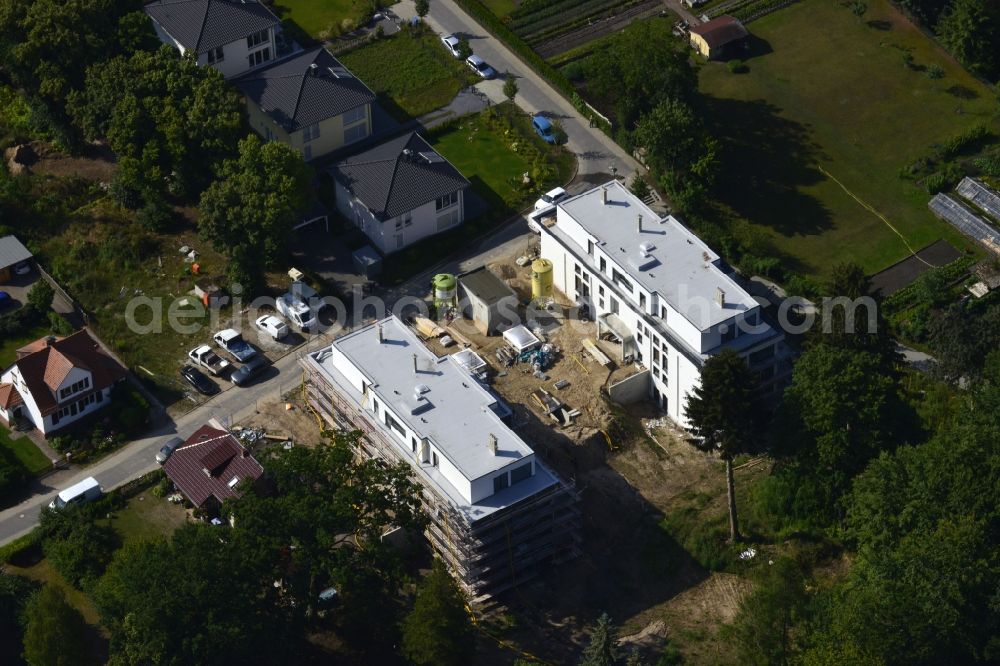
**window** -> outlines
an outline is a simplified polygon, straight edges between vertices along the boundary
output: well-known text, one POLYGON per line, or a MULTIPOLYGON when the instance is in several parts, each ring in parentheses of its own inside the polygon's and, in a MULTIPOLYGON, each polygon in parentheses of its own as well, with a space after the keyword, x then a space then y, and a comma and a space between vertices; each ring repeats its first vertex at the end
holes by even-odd
POLYGON ((387 411, 386 411, 384 415, 384 420, 386 425, 396 432, 405 439, 406 435, 405 431, 400 423, 394 419, 392 415, 387 411))
POLYGON ((307 143, 311 141, 320 137, 320 127, 318 123, 311 125, 304 128, 303 133, 303 142, 307 143))
POLYGON ((439 462, 438 455, 436 452, 433 452, 431 461, 433 466, 437 467, 439 462))
POLYGON ((367 118, 366 106, 361 106, 344 113, 343 116, 343 122, 344 126, 358 122, 367 118))
POLYGON ((436 201, 436 210, 440 211, 441 210, 456 205, 459 197, 458 192, 456 191, 439 198, 436 201))
POLYGON ((344 143, 347 144, 358 141, 368 136, 367 122, 344 129, 344 143))
POLYGON ((755 365, 763 361, 773 358, 775 354, 775 345, 771 345, 767 347, 754 352, 749 355, 749 365, 755 365))
POLYGON ((640 308, 645 312, 647 299, 645 294, 644 293, 640 293, 640 308))
POLYGON ((733 322, 720 326, 721 342, 725 343, 733 340, 737 337, 738 331, 734 321, 733 322))
POLYGON ((592 240, 588 240, 588 246, 587 251, 588 255, 593 256, 594 252, 594 244, 592 240))
POLYGON ((577 275, 581 275, 582 273, 580 265, 574 263, 574 271, 577 275))
POLYGON ((211 49, 207 52, 207 60, 208 64, 213 64, 225 61, 224 60, 224 51, 222 46, 217 48, 211 49))
POLYGON ((633 288, 631 282, 621 273, 616 269, 612 269, 612 278, 615 283, 616 284, 631 293, 633 288))
POLYGON ((437 231, 441 231, 456 225, 460 223, 460 211, 456 209, 442 215, 437 218, 437 231))
POLYGON ((609 299, 610 301, 610 312, 614 314, 619 314, 619 302, 613 297, 609 299))
POLYGON ((515 484, 531 477, 532 473, 531 469, 533 465, 529 462, 512 470, 510 474, 511 483, 515 484))
POLYGON ((269 29, 264 29, 247 37, 247 45, 248 49, 259 45, 269 41, 269 29))
POLYGON ((416 453, 417 449, 417 442, 416 438, 411 436, 411 447, 413 452, 416 453))
POLYGON ((403 227, 408 227, 412 225, 412 211, 407 211, 402 216, 403 227))
POLYGON ((266 46, 266 48, 259 50, 249 54, 248 59, 249 66, 252 68, 270 60, 271 59, 270 48, 266 46))
POLYGON ((308 145, 303 147, 303 159, 307 161, 312 159, 312 147, 308 145))
POLYGON ((274 141, 276 137, 270 126, 266 125, 264 127, 265 138, 269 141, 274 141))
POLYGON ((606 271, 606 261, 604 257, 599 258, 599 268, 600 272, 605 273, 606 271))
POLYGON ((404 238, 402 234, 396 234, 395 237, 395 249, 402 249, 404 245, 404 238))
POLYGON ((599 295, 603 297, 605 295, 605 291, 603 285, 599 285, 598 290, 599 295))
POLYGON ((508 476, 506 472, 498 476, 493 478, 494 493, 500 492, 502 490, 510 486, 510 481, 508 476))

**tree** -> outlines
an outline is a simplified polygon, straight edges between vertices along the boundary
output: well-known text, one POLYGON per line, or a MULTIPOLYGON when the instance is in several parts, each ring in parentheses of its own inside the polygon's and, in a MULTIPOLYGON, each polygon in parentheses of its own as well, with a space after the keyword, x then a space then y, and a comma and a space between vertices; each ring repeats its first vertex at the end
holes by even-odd
POLYGON ((39 279, 34 284, 28 294, 28 304, 40 312, 45 314, 51 307, 55 294, 54 290, 47 280, 43 279, 39 279))
POLYGON ((78 514, 77 519, 67 533, 47 538, 43 545, 44 552, 54 568, 69 582, 79 588, 89 581, 96 580, 104 571, 111 561, 115 551, 120 547, 121 541, 116 531, 108 525, 100 525, 88 518, 78 514))
POLYGON ((718 142, 711 137, 691 106, 687 103, 678 99, 668 99, 663 101, 640 119, 634 134, 635 144, 645 150, 645 160, 664 188, 678 206, 687 208, 698 204, 715 181, 718 174, 718 142))
POLYGON ((23 627, 22 618, 23 610, 36 585, 27 579, 4 571, 0 571, 0 663, 17 663, 21 656, 23 637, 23 627))
POLYGON ((620 658, 620 654, 615 637, 616 629, 608 613, 603 613, 599 618, 592 632, 588 646, 584 650, 579 666, 614 666, 620 658))
POLYGON ((507 72, 504 78, 503 93, 509 102, 513 103, 519 89, 515 77, 509 72, 507 72))
POLYGON ((804 352, 794 366, 791 384, 786 390, 776 418, 777 434, 773 449, 779 459, 778 472, 792 475, 794 481, 791 485, 797 495, 801 516, 824 523, 844 515, 841 500, 855 477, 881 452, 917 436, 913 413, 901 398, 895 376, 884 374, 882 360, 872 353, 819 344, 804 352))
POLYGON ((954 0, 944 12, 937 27, 939 38, 948 50, 965 66, 975 73, 993 80, 1000 75, 1000 3, 986 0, 954 0))
POLYGON ((305 621, 321 590, 330 585, 337 586, 345 613, 333 615, 353 642, 384 649, 395 642, 394 601, 403 576, 399 550, 383 542, 381 536, 391 526, 399 526, 408 533, 420 533, 424 522, 419 503, 419 489, 410 478, 410 468, 404 464, 386 468, 376 460, 354 461, 354 448, 358 435, 328 432, 316 447, 299 447, 261 460, 277 491, 264 497, 252 491, 224 506, 224 511, 235 518, 234 538, 240 551, 268 572, 269 580, 281 580, 283 597, 289 600, 294 622, 305 621))
POLYGON ((277 142, 262 143, 256 136, 250 136, 239 142, 239 158, 223 162, 218 179, 207 188, 201 198, 199 228, 201 233, 218 251, 227 253, 231 261, 246 272, 261 273, 281 259, 293 227, 308 201, 310 178, 309 170, 298 153, 283 143, 277 142))
POLYGON ((755 398, 756 382, 744 359, 731 349, 726 348, 719 354, 708 359, 702 369, 700 385, 687 397, 685 414, 690 424, 689 429, 696 438, 690 442, 701 450, 718 453, 725 463, 730 524, 730 541, 734 542, 740 538, 732 463, 735 456, 752 451, 757 435, 755 417, 755 398))
POLYGON ((429 0, 415 0, 415 9, 418 16, 422 19, 429 13, 430 6, 429 5, 429 0))
POLYGON ((402 628, 402 652, 404 657, 418 665, 462 666, 470 662, 475 651, 475 638, 461 591, 440 560, 435 559, 432 570, 420 585, 413 610, 407 615, 402 628))
POLYGON ((458 41, 457 48, 460 57, 463 61, 472 55, 473 51, 469 42, 467 38, 463 38, 458 41))
POLYGON ((63 592, 53 585, 45 585, 29 599, 24 611, 24 659, 31 666, 75 666, 86 661, 84 656, 87 652, 86 624, 81 614, 67 603, 63 592))
POLYGON ((608 41, 587 60, 585 76, 589 92, 615 110, 616 126, 621 127, 628 137, 640 119, 665 100, 675 100, 682 103, 694 100, 697 93, 697 76, 688 58, 687 45, 671 33, 668 21, 643 21, 632 24, 624 30, 609 37, 608 41))
POLYGON ((779 558, 758 572, 754 589, 740 601, 736 617, 726 631, 733 639, 739 651, 739 663, 760 666, 791 664, 796 651, 792 638, 793 629, 803 619, 808 601, 803 574, 798 565, 789 559, 779 558))
POLYGON ((869 277, 859 265, 851 263, 843 263, 834 266, 827 287, 829 298, 823 301, 823 326, 814 328, 814 341, 851 350, 865 351, 875 354, 882 363, 882 371, 887 375, 896 376, 896 365, 900 358, 889 325, 883 316, 880 295, 873 292, 869 277))
POLYGON ((168 541, 150 541, 127 545, 117 553, 111 565, 95 587, 93 597, 104 624, 111 633, 111 663, 117 666, 147 664, 152 666, 202 663, 283 663, 289 647, 289 626, 279 591, 274 587, 271 572, 260 567, 259 562, 235 544, 226 531, 214 526, 187 524, 177 530, 168 541))
POLYGON ((950 4, 952 0, 899 0, 899 4, 912 14, 916 19, 925 25, 933 28, 936 24, 942 11, 950 4))
POLYGON ((235 156, 239 138, 247 133, 242 99, 218 71, 211 67, 200 67, 193 59, 180 57, 172 47, 165 45, 155 52, 138 52, 128 57, 118 57, 90 68, 87 73, 85 90, 69 95, 69 112, 88 140, 106 138, 120 160, 115 186, 120 200, 136 207, 172 196, 193 201, 213 181, 222 162, 235 156))
POLYGON ((629 186, 630 193, 641 199, 645 199, 650 193, 650 187, 640 173, 635 173, 629 186))

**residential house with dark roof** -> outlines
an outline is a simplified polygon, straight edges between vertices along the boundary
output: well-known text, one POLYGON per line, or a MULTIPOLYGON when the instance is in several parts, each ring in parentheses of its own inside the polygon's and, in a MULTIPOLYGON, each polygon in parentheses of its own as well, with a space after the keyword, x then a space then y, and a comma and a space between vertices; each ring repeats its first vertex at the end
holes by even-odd
POLYGON ((256 484, 263 475, 263 469, 259 462, 253 458, 237 439, 216 421, 212 420, 194 432, 164 463, 163 470, 180 492, 196 507, 215 513, 226 499, 238 497, 248 488, 256 484))
POLYGON ((108 405, 113 387, 126 378, 126 369, 104 351, 85 329, 64 338, 43 338, 17 350, 17 360, 0 375, 0 418, 9 425, 13 422, 26 421, 47 436, 108 405))
POLYGON ((469 181, 417 133, 409 133, 385 142, 342 161, 329 170, 335 184, 337 210, 340 214, 360 229, 383 254, 391 254, 427 237, 456 227, 465 221, 465 204, 469 181))
POLYGON ((264 139, 282 141, 300 152, 307 161, 327 154, 344 146, 366 138, 372 133, 372 105, 376 95, 323 47, 299 53, 237 78, 233 82, 246 97, 250 124, 264 139))
POLYGON ((143 8, 153 21, 156 32, 161 41, 178 49, 182 55, 190 52, 195 54, 199 65, 211 65, 228 78, 237 76, 273 60, 276 56, 280 34, 279 21, 269 8, 256 0, 155 0, 143 8))
POLYGON ((690 27, 690 42, 693 48, 706 58, 711 59, 720 59, 724 58, 740 49, 745 49, 749 36, 748 32, 740 21, 730 15, 722 15, 705 23, 690 27))

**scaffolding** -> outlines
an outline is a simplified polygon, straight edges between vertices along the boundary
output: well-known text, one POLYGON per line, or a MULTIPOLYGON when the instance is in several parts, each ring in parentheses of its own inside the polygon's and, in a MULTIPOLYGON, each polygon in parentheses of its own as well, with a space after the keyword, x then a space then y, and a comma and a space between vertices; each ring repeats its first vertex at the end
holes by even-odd
MULTIPOLYGON (((579 555, 580 517, 578 507, 579 497, 573 484, 565 481, 549 470, 557 482, 532 496, 472 522, 448 497, 441 493, 422 466, 395 443, 367 409, 328 380, 315 362, 307 356, 299 359, 304 371, 305 393, 308 403, 331 428, 360 432, 356 453, 364 459, 380 459, 389 464, 405 463, 412 469, 421 489, 421 505, 428 519, 425 536, 433 549, 447 564, 474 604, 482 604, 494 596, 537 575, 540 564, 559 564, 579 555)), ((536 465, 543 465, 536 457, 536 465)))

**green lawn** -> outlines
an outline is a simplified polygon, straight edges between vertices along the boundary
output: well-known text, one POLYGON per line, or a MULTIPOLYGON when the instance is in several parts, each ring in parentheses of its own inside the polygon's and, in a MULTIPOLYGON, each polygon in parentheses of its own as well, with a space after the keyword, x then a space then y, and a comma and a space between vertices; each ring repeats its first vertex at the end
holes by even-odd
POLYGON ((51 462, 28 437, 22 436, 15 438, 13 433, 0 426, 0 447, 8 450, 19 460, 32 475, 37 475, 51 468, 51 462))
POLYGON ((111 523, 121 536, 124 544, 167 537, 186 522, 186 512, 183 506, 169 503, 166 499, 153 496, 150 488, 130 499, 125 508, 115 513, 111 523))
POLYGON ((449 55, 435 35, 428 33, 417 35, 405 31, 393 36, 369 44, 343 55, 341 59, 349 69, 380 96, 380 104, 398 120, 405 120, 425 114, 448 104, 462 88, 475 81, 473 74, 461 61, 449 55))
POLYGON ((16 349, 41 338, 51 335, 51 328, 47 323, 39 325, 20 335, 9 339, 0 339, 0 369, 7 369, 16 359, 16 349))
POLYGON ((907 256, 907 246, 884 222, 864 208, 820 170, 820 166, 858 197, 882 213, 915 250, 941 237, 962 249, 973 245, 926 209, 930 195, 914 182, 899 178, 900 170, 928 152, 932 146, 984 122, 999 134, 996 94, 969 75, 884 0, 871 0, 865 21, 858 20, 846 6, 827 0, 804 0, 749 24, 755 40, 748 74, 731 74, 724 63, 704 63, 700 73, 700 89, 707 95, 710 119, 733 149, 722 156, 730 175, 721 188, 723 200, 769 238, 777 250, 790 258, 789 267, 814 275, 822 275, 838 262, 854 261, 873 273, 907 256), (944 69, 945 77, 931 80, 925 68, 935 64, 944 69), (910 70, 903 65, 903 53, 910 52, 917 67, 910 70))
POLYGON ((338 36, 344 28, 353 29, 363 20, 369 16, 372 10, 372 2, 368 0, 276 0, 273 6, 274 11, 281 19, 293 22, 312 37, 325 38, 338 36))

